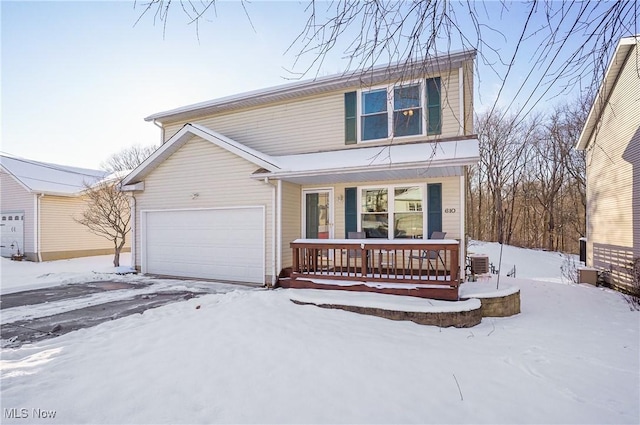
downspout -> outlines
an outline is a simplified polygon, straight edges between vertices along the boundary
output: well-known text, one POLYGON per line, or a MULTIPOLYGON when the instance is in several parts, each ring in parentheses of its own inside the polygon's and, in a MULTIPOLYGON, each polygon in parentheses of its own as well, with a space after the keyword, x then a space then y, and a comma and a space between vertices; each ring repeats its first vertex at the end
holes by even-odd
POLYGON ((276 214, 277 190, 278 186, 271 184, 268 177, 265 177, 262 181, 266 184, 270 185, 272 189, 272 201, 271 228, 272 226, 271 245, 272 254, 271 263, 271 282, 267 286, 274 288, 277 281, 276 262, 276 249, 277 245, 276 238, 277 233, 276 230, 276 223, 277 225, 276 214))
POLYGON ((41 247, 41 235, 40 228, 41 218, 41 214, 40 199, 45 195, 42 193, 35 195, 35 211, 34 218, 35 216, 34 231, 34 249, 36 256, 37 262, 42 262, 41 247))
POLYGON ((152 120, 153 124, 161 130, 161 139, 160 146, 162 146, 164 144, 165 140, 165 131, 164 127, 156 122, 156 119, 152 120))
POLYGON ((459 92, 458 96, 459 100, 460 125, 459 130, 459 135, 465 135, 465 122, 466 118, 464 108, 465 101, 464 96, 464 79, 463 66, 460 66, 458 75, 459 85, 459 92))
POLYGON ((130 241, 131 247, 131 262, 130 266, 132 270, 136 270, 136 242, 139 238, 136 238, 136 199, 133 193, 130 194, 131 199, 130 206, 131 233, 130 241))

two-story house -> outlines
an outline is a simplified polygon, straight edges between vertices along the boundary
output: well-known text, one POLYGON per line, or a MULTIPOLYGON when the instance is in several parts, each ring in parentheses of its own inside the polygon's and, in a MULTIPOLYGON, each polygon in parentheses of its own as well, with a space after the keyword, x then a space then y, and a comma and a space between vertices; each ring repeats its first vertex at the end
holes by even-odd
POLYGON ((465 169, 479 160, 478 139, 473 133, 473 67, 476 51, 463 51, 410 64, 395 64, 377 67, 364 72, 327 76, 186 106, 152 115, 146 118, 161 128, 163 145, 124 180, 123 189, 131 193, 135 240, 134 249, 135 266, 144 273, 193 277, 274 285, 279 275, 298 260, 289 244, 296 240, 343 241, 356 232, 364 238, 391 242, 427 240, 434 232, 446 232, 446 238, 456 244, 454 268, 462 274, 465 251, 465 169))
POLYGON ((623 38, 619 41, 589 113, 584 127, 575 148, 586 152, 586 234, 587 240, 586 265, 605 272, 605 279, 613 286, 627 291, 633 288, 633 264, 640 256, 640 68, 638 60, 640 56, 640 35, 623 38))

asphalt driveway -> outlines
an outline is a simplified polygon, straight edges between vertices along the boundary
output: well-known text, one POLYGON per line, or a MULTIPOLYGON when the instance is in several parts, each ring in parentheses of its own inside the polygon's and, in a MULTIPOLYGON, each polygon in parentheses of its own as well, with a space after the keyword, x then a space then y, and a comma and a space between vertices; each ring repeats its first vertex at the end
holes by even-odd
POLYGON ((103 322, 117 319, 175 302, 182 301, 208 293, 225 292, 230 289, 223 287, 213 287, 204 291, 202 287, 186 290, 180 284, 180 290, 167 290, 166 285, 162 290, 153 291, 154 281, 135 283, 111 281, 101 281, 65 285, 8 294, 0 296, 0 308, 3 317, 0 332, 3 347, 15 348, 25 344, 59 336, 75 330, 94 326, 103 322), (55 314, 36 315, 36 317, 12 321, 9 312, 34 310, 56 304, 55 314), (115 291, 120 291, 121 299, 110 299, 109 295, 116 295, 115 291))

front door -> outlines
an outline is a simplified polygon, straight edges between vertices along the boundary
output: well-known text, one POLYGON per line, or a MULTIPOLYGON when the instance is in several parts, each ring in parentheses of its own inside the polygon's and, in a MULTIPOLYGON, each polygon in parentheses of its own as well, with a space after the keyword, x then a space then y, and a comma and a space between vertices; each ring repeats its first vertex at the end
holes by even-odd
POLYGON ((303 191, 303 203, 304 215, 303 219, 304 227, 303 231, 305 239, 329 239, 333 238, 333 208, 332 203, 333 193, 332 189, 323 190, 303 191))

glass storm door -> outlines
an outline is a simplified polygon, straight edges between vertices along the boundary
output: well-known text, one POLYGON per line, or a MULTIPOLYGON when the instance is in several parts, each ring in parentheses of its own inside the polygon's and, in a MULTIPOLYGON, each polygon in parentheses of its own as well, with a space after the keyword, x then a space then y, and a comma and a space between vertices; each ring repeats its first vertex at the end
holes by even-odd
POLYGON ((317 191, 304 191, 303 199, 304 201, 304 238, 311 239, 329 239, 333 238, 333 210, 331 201, 332 197, 332 190, 321 190, 317 191))

